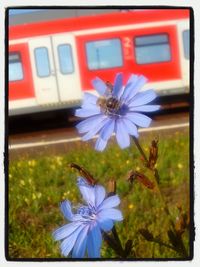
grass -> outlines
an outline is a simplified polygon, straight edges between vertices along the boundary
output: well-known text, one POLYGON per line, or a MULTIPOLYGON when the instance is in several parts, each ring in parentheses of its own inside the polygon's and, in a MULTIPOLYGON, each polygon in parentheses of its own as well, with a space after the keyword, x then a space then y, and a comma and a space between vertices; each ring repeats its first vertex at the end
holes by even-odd
MULTIPOLYGON (((70 162, 77 163, 90 171, 99 182, 105 186, 110 178, 115 178, 117 182, 117 192, 121 199, 120 207, 125 218, 123 223, 118 223, 116 227, 123 245, 129 239, 133 239, 133 249, 137 258, 173 258, 180 257, 175 251, 157 244, 148 241, 139 233, 139 229, 144 228, 149 230, 155 236, 159 236, 164 242, 169 243, 167 232, 169 225, 160 199, 157 194, 149 190, 136 182, 131 189, 126 179, 128 171, 132 169, 142 172, 149 176, 142 164, 140 155, 134 144, 129 149, 121 150, 112 142, 104 153, 95 152, 91 143, 80 143, 75 144, 63 153, 41 153, 37 155, 24 154, 10 161, 9 166, 9 252, 9 258, 60 258, 59 244, 53 240, 51 234, 53 230, 66 223, 59 209, 59 204, 63 199, 68 199, 73 203, 81 202, 81 198, 76 186, 77 173, 67 167, 70 162)), ((165 198, 174 221, 178 215, 178 205, 183 207, 183 212, 188 212, 189 208, 189 139, 188 130, 172 132, 159 135, 159 155, 157 166, 161 177, 160 182, 161 189, 165 198)), ((146 154, 154 134, 148 134, 140 138, 140 142, 146 154)), ((104 241, 101 252, 102 257, 109 258, 117 257, 104 241)), ((186 231, 183 235, 185 247, 189 250, 189 235, 186 231)))

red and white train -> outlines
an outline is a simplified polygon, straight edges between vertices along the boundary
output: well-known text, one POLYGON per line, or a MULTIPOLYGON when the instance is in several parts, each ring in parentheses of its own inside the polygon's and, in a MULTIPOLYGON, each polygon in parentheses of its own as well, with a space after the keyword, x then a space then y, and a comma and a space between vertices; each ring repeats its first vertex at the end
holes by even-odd
POLYGON ((123 72, 125 76, 124 83, 132 73, 145 75, 149 79, 148 88, 154 88, 161 95, 189 94, 189 39, 190 9, 159 9, 155 10, 127 11, 114 13, 55 20, 13 26, 9 27, 9 116, 74 107, 79 105, 84 91, 92 91, 91 80, 97 76, 104 80, 112 83, 117 72, 123 72))

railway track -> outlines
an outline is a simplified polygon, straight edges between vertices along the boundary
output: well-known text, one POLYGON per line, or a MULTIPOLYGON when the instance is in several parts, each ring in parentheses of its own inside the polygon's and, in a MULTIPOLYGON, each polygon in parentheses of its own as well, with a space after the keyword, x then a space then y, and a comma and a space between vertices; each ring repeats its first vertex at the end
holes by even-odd
MULTIPOLYGON (((71 139, 76 138, 80 138, 75 128, 75 126, 78 122, 75 117, 70 117, 68 121, 64 122, 63 121, 59 122, 58 121, 54 122, 54 119, 50 124, 46 124, 46 125, 41 122, 41 130, 39 126, 37 127, 32 124, 25 130, 33 130, 31 131, 27 131, 12 133, 9 132, 9 144, 12 145, 19 143, 25 143, 38 142, 40 141, 45 142, 49 142, 52 140, 71 139)), ((179 127, 179 125, 189 125, 189 113, 186 111, 181 111, 174 113, 164 113, 152 116, 151 116, 153 120, 151 126, 151 130, 154 129, 156 130, 168 128, 174 128, 179 127)), ((141 129, 141 131, 148 131, 148 129, 141 129)), ((16 125, 19 127, 19 124, 16 125)))
MULTIPOLYGON (((51 112, 40 114, 42 113, 38 113, 31 115, 21 116, 8 118, 7 121, 8 134, 12 136, 13 135, 17 134, 39 132, 39 131, 56 129, 61 128, 73 128, 77 124, 79 120, 77 117, 73 116, 74 112, 73 110, 67 110, 69 111, 64 110, 64 111, 51 112)), ((162 103, 162 107, 160 111, 156 113, 148 114, 152 119, 162 120, 167 116, 173 116, 173 114, 178 114, 179 117, 181 114, 185 114, 189 112, 189 106, 187 101, 182 101, 175 103, 171 103, 166 101, 162 103)))
MULTIPOLYGON (((38 127, 33 129, 33 124, 32 127, 33 131, 13 133, 8 135, 8 156, 10 161, 14 160, 23 156, 35 156, 47 154, 49 155, 58 153, 65 153, 71 149, 75 149, 74 148, 75 143, 80 142, 81 138, 75 127, 76 122, 74 117, 70 117, 67 123, 63 127, 58 127, 59 123, 57 122, 55 123, 57 127, 55 125, 51 125, 51 128, 46 126, 40 129, 38 127)), ((153 120, 149 128, 143 128, 139 129, 140 135, 143 136, 150 133, 154 135, 163 134, 169 134, 174 131, 188 131, 189 125, 189 115, 188 111, 179 111, 172 113, 164 113, 152 116, 151 116, 153 120)))

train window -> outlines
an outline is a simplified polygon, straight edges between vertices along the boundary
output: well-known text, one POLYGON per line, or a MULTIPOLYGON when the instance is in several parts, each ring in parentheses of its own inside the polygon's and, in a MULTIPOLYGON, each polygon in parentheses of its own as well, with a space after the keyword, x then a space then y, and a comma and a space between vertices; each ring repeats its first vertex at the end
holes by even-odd
POLYGON ((68 44, 61 44, 63 45, 59 45, 57 49, 58 49, 59 63, 60 71, 62 74, 66 74, 73 73, 74 69, 71 46, 68 44))
POLYGON ((183 33, 183 43, 184 51, 184 55, 186 59, 189 59, 189 51, 190 49, 189 36, 190 33, 189 30, 184 30, 183 33))
POLYGON ((136 62, 139 64, 144 64, 160 62, 166 62, 171 60, 171 55, 169 42, 169 38, 167 34, 153 34, 155 35, 151 35, 139 36, 134 39, 135 47, 136 58, 136 62))
POLYGON ((21 60, 21 56, 20 53, 10 53, 9 56, 9 81, 15 81, 22 80, 23 78, 23 69, 21 60))
POLYGON ((49 60, 48 51, 46 47, 39 47, 35 49, 34 50, 35 59, 36 65, 37 75, 40 77, 48 77, 50 74, 50 67, 49 60))
POLYGON ((104 69, 122 66, 123 64, 121 43, 119 39, 107 39, 105 40, 96 41, 88 42, 86 44, 86 48, 87 60, 88 66, 90 70, 104 69))

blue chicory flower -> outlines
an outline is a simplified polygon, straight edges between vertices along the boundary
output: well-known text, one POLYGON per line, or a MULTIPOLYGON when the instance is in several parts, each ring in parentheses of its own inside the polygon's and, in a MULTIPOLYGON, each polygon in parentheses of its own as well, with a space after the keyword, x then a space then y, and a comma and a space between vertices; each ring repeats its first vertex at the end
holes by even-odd
POLYGON ((87 118, 76 126, 80 134, 85 134, 82 138, 83 142, 93 138, 96 134, 100 134, 95 145, 95 150, 103 151, 107 144, 108 139, 111 137, 112 133, 116 133, 116 138, 119 145, 122 149, 128 147, 130 144, 130 134, 138 139, 138 131, 137 127, 149 127, 151 120, 148 116, 140 113, 143 112, 150 112, 158 110, 161 106, 157 105, 146 105, 157 97, 156 93, 151 89, 141 92, 138 91, 146 84, 147 80, 143 75, 131 75, 124 89, 123 86, 123 77, 122 73, 117 73, 112 90, 110 90, 106 84, 99 78, 92 79, 92 84, 100 96, 99 97, 89 93, 85 93, 81 108, 76 110, 75 116, 87 118))
POLYGON ((115 195, 106 198, 106 193, 104 187, 100 185, 95 185, 93 186, 88 184, 85 179, 79 176, 77 184, 79 188, 86 205, 81 205, 76 208, 76 213, 72 212, 72 207, 69 201, 65 201, 61 203, 61 210, 66 219, 71 222, 59 228, 53 232, 53 236, 55 240, 62 240, 60 247, 61 251, 64 256, 68 256, 71 251, 72 253, 72 258, 83 258, 87 252, 89 258, 100 258, 100 251, 102 243, 102 231, 106 232, 111 230, 113 226, 115 221, 120 221, 124 219, 120 210, 113 208, 119 205, 120 201, 119 197, 115 195))

